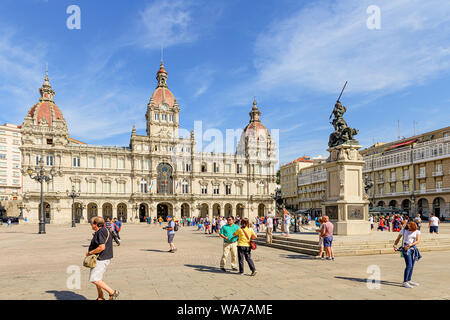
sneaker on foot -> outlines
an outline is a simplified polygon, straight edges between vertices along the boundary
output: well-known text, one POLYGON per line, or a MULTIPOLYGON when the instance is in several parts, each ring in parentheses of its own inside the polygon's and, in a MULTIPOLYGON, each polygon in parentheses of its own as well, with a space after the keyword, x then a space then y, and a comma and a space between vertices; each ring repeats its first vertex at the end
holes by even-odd
POLYGON ((408 282, 404 282, 402 286, 406 288, 412 288, 412 287, 408 282))
POLYGON ((244 275, 244 272, 239 272, 239 275, 244 275))
POLYGON ((221 271, 226 272, 226 269, 224 268, 220 268, 221 271))
POLYGON ((411 281, 408 281, 408 283, 412 286, 419 286, 419 283, 411 281))
POLYGON ((236 268, 232 268, 232 271, 238 271, 238 269, 236 268))
POLYGON ((255 276, 257 273, 256 269, 255 272, 254 270, 251 274, 251 276, 255 276))
POLYGON ((333 260, 329 257, 327 257, 326 260, 333 260))

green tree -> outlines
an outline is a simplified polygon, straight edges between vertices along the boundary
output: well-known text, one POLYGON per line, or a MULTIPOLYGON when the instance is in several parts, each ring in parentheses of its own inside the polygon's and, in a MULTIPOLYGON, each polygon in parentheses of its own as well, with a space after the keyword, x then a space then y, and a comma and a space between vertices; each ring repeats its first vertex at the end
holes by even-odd
POLYGON ((280 184, 280 170, 278 170, 276 174, 277 180, 276 178, 276 183, 279 184, 280 184))

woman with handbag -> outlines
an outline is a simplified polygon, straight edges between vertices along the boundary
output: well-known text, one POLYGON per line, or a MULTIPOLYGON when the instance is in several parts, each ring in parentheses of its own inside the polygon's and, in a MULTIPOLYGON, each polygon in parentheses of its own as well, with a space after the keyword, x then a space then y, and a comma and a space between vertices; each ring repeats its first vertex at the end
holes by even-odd
POLYGON ((90 272, 89 281, 96 286, 98 294, 97 300, 105 300, 103 294, 103 290, 107 291, 109 295, 109 300, 116 300, 119 294, 119 292, 110 288, 102 279, 105 272, 113 256, 113 249, 112 238, 109 231, 105 226, 105 220, 101 217, 93 217, 91 220, 91 227, 95 232, 92 239, 84 262, 84 266, 91 268, 90 272))
POLYGON ((251 250, 256 249, 256 245, 252 240, 257 238, 253 229, 249 228, 249 222, 248 218, 243 218, 241 221, 241 226, 232 236, 238 236, 238 242, 237 246, 238 252, 239 272, 242 276, 244 273, 244 259, 246 260, 252 272, 250 276, 255 276, 257 272, 253 261, 251 258, 251 250))
POLYGON ((410 220, 406 225, 400 232, 393 246, 395 251, 400 251, 403 258, 404 258, 406 266, 404 272, 404 281, 402 286, 406 288, 412 288, 412 286, 418 286, 419 284, 415 282, 411 281, 414 266, 416 261, 421 260, 421 254, 416 246, 420 241, 420 231, 419 231, 416 223, 410 220), (400 248, 396 248, 398 243, 403 236, 402 246, 400 248))

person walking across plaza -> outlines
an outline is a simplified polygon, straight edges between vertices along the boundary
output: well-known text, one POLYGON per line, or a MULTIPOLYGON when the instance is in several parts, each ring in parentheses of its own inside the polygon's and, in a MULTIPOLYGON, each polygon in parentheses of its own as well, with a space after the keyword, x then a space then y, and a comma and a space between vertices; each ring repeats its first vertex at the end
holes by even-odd
POLYGON ((417 214, 417 215, 414 219, 413 221, 417 224, 418 228, 419 232, 420 231, 422 222, 421 215, 422 214, 417 214))
POLYGON ((254 229, 249 228, 249 222, 248 218, 242 218, 241 223, 241 227, 232 235, 239 237, 237 246, 238 250, 239 272, 242 276, 244 273, 244 258, 248 264, 251 271, 252 271, 251 276, 255 276, 257 272, 253 261, 251 258, 251 250, 250 241, 257 238, 253 230, 254 229))
POLYGON ((174 244, 175 228, 175 223, 172 218, 171 216, 167 216, 168 225, 162 229, 168 230, 167 231, 168 242, 171 250, 167 251, 173 253, 178 250, 177 249, 174 244))
POLYGON ((284 208, 283 207, 284 216, 283 214, 284 232, 283 236, 284 234, 286 237, 290 237, 289 236, 291 221, 291 217, 288 211, 284 208))
POLYGON ((374 226, 374 220, 373 216, 370 216, 369 219, 369 221, 371 225, 371 230, 373 230, 374 226))
POLYGON ((266 219, 266 242, 267 244, 271 244, 273 240, 272 238, 273 230, 273 216, 270 212, 268 216, 266 219))
POLYGON ((416 246, 420 241, 420 231, 419 231, 416 223, 412 221, 409 221, 406 226, 406 227, 401 230, 393 246, 395 251, 400 251, 405 261, 406 266, 404 272, 404 278, 403 287, 410 288, 413 286, 418 286, 419 284, 411 280, 414 266, 417 261, 421 259, 421 254, 416 246), (403 236, 403 243, 401 247, 397 249, 397 245, 403 236))
POLYGON ((111 235, 113 239, 116 243, 119 247, 120 245, 120 241, 117 237, 115 230, 115 226, 113 222, 112 223, 109 217, 106 218, 105 226, 111 234, 111 235))
POLYGON ((429 229, 430 233, 434 233, 439 234, 439 230, 438 229, 440 222, 439 218, 434 215, 436 214, 432 213, 430 214, 429 223, 429 229))
POLYGON ((335 260, 332 246, 333 236, 333 232, 334 228, 333 224, 329 221, 329 217, 327 216, 323 216, 322 219, 323 224, 322 225, 320 230, 320 235, 323 239, 323 245, 327 256, 326 260, 335 260))
POLYGON ((115 226, 115 232, 116 234, 118 239, 120 240, 120 234, 119 234, 122 227, 122 222, 116 218, 115 219, 114 217, 113 222, 115 226))
POLYGON ((105 220, 101 217, 93 217, 90 222, 92 230, 95 232, 92 239, 86 256, 97 254, 98 255, 95 267, 90 270, 89 281, 95 285, 97 289, 98 296, 97 300, 105 300, 104 298, 103 289, 109 294, 109 300, 116 300, 119 295, 119 291, 114 290, 103 281, 103 276, 113 257, 113 249, 112 238, 109 231, 105 226, 105 220))
POLYGON ((11 227, 12 222, 10 218, 8 218, 7 222, 7 226, 8 228, 11 227))
POLYGON ((228 256, 231 252, 231 266, 233 271, 237 271, 237 258, 238 254, 237 247, 237 242, 239 237, 233 234, 240 228, 234 222, 234 217, 230 216, 227 219, 227 224, 224 225, 220 230, 219 236, 224 239, 223 246, 223 252, 220 264, 220 269, 225 272, 226 272, 225 266, 228 256))

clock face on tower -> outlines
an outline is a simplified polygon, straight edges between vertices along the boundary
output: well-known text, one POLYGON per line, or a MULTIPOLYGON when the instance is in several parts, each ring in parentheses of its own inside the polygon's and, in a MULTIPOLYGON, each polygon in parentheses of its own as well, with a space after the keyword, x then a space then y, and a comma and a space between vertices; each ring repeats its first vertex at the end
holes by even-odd
POLYGON ((167 109, 167 106, 163 104, 159 106, 161 107, 160 108, 164 111, 168 110, 167 109))

